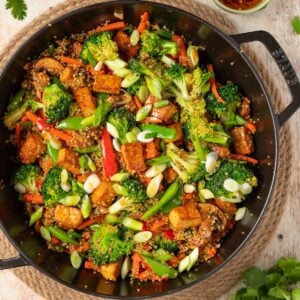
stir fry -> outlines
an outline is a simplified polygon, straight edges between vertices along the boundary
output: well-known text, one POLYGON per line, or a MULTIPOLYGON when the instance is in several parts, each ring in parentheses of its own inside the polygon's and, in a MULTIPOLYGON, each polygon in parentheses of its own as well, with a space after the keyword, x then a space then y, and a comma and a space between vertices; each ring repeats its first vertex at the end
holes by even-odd
POLYGON ((137 22, 138 26, 121 21, 100 26, 86 33, 76 34, 57 41, 35 59, 25 65, 26 74, 19 90, 10 100, 3 122, 11 132, 11 138, 17 147, 18 157, 21 164, 13 179, 13 184, 29 215, 29 223, 44 239, 51 250, 70 253, 70 262, 74 268, 88 268, 101 273, 104 278, 115 281, 119 278, 146 281, 160 281, 177 277, 179 273, 191 270, 193 266, 211 259, 216 255, 223 239, 247 211, 242 203, 258 184, 252 168, 258 161, 250 156, 255 152, 253 137, 256 127, 251 117, 251 100, 241 94, 240 88, 232 82, 222 83, 217 81, 212 64, 205 65, 201 58, 202 48, 185 41, 184 37, 150 22, 146 11, 137 22))

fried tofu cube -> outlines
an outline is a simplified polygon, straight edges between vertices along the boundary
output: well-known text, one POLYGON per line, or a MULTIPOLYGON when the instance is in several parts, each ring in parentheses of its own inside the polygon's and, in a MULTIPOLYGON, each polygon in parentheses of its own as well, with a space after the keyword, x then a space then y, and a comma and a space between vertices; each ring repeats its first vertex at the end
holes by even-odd
POLYGON ((99 186, 95 189, 91 196, 91 200, 93 204, 98 205, 105 207, 109 207, 113 201, 116 196, 116 194, 110 182, 103 180, 99 186))
POLYGON ((188 204, 174 208, 173 208, 169 214, 169 220, 172 226, 176 229, 184 229, 197 226, 201 224, 202 223, 202 219, 201 215, 199 211, 195 205, 191 203, 188 203, 188 204))
POLYGON ((80 170, 79 159, 76 153, 71 150, 66 148, 63 148, 59 150, 57 164, 59 166, 66 169, 68 171, 74 175, 78 175, 81 173, 80 170))
POLYGON ((110 263, 108 264, 99 266, 99 271, 105 279, 113 281, 117 281, 118 277, 120 276, 121 266, 121 261, 119 262, 110 263))
POLYGON ((133 143, 123 144, 121 147, 121 153, 126 166, 126 169, 130 172, 141 172, 145 171, 147 167, 145 163, 143 153, 143 149, 142 145, 138 142, 133 143))
POLYGON ((157 118, 163 121, 163 122, 167 122, 170 121, 173 116, 177 111, 177 107, 172 103, 170 102, 168 105, 163 107, 157 108, 154 107, 152 111, 152 116, 157 118))
POLYGON ((151 159, 159 156, 160 154, 160 152, 159 139, 154 139, 154 140, 150 142, 145 144, 144 147, 144 155, 145 159, 151 159))
POLYGON ((83 221, 83 218, 80 209, 75 207, 66 206, 59 204, 55 207, 54 215, 54 219, 60 227, 64 228, 65 229, 74 229, 78 227, 83 221))
POLYGON ((60 81, 65 84, 66 84, 70 83, 73 79, 74 69, 70 67, 67 67, 63 69, 63 70, 60 74, 60 81))
POLYGON ((171 128, 175 129, 176 133, 176 135, 174 139, 164 139, 164 142, 168 143, 171 142, 175 142, 182 141, 183 139, 183 135, 182 124, 179 122, 175 123, 174 123, 168 126, 170 128, 171 128))
POLYGON ((166 181, 166 182, 170 184, 171 183, 176 179, 178 175, 176 171, 171 167, 169 167, 163 172, 163 176, 166 181))
POLYGON ((96 107, 92 94, 89 88, 88 87, 84 87, 76 90, 74 92, 75 101, 76 101, 84 117, 87 117, 95 113, 96 107))
POLYGON ((43 154, 46 148, 45 144, 43 143, 43 139, 40 135, 35 133, 30 133, 27 137, 24 142, 21 146, 19 154, 21 162, 24 164, 28 164, 32 163, 43 154))
POLYGON ((111 94, 119 94, 120 92, 122 78, 118 76, 114 75, 111 75, 105 74, 103 75, 95 75, 94 79, 93 90, 95 92, 99 92, 111 94))

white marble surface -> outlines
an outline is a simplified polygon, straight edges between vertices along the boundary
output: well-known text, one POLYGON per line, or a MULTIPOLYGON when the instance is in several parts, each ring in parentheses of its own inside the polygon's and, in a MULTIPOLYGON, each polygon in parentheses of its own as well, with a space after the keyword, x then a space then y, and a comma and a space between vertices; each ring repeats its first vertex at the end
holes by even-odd
MULTIPOLYGON (((270 32, 279 42, 282 45, 293 64, 299 77, 300 77, 300 36, 295 35, 290 24, 292 17, 296 15, 300 15, 300 0, 271 0, 269 7, 264 10, 251 15, 246 16, 236 15, 225 13, 231 20, 239 32, 243 32, 257 30, 265 30, 270 32)), ((300 183, 299 176, 300 164, 298 159, 293 164, 293 173, 292 180, 286 184, 287 192, 286 198, 287 204, 284 213, 277 230, 272 240, 268 245, 257 261, 257 266, 267 267, 271 266, 278 257, 285 256, 296 256, 300 259, 300 243, 299 238, 300 220, 299 216, 300 212, 300 183), (278 234, 283 234, 283 240, 277 238, 278 234)), ((23 21, 17 21, 12 18, 9 12, 4 9, 4 1, 0 1, 0 28, 1 46, 4 47, 18 30, 19 30, 42 12, 50 7, 63 1, 58 0, 26 0, 29 9, 27 18, 23 21)), ((0 300, 41 300, 41 297, 30 289, 10 271, 0 271, 0 300)), ((299 111, 290 120, 292 127, 293 148, 297 157, 299 157, 300 141, 300 135, 299 130, 300 126, 299 111)), ((278 82, 278 85, 282 99, 289 99, 287 89, 282 82, 278 82)), ((217 9, 212 0, 197 0, 213 7, 217 9)), ((266 51, 261 47, 253 45, 261 55, 266 56, 266 51)), ((270 64, 270 73, 278 74, 275 64, 270 64)), ((231 292, 237 288, 237 286, 219 299, 228 299, 231 292)))

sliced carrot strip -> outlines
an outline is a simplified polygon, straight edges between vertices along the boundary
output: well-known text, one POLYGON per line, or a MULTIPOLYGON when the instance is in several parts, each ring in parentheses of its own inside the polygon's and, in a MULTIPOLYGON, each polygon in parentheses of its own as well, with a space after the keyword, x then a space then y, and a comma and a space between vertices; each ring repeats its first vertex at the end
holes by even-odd
POLYGON ((235 154, 230 154, 229 157, 233 159, 238 160, 246 161, 253 164, 257 164, 258 162, 258 160, 254 158, 243 155, 235 154))
POLYGON ((17 122, 15 126, 15 135, 16 145, 19 146, 21 141, 21 127, 19 122, 17 122))
POLYGON ((61 62, 64 63, 71 64, 79 66, 82 66, 83 64, 81 60, 80 59, 70 58, 72 57, 61 56, 60 59, 61 62))
POLYGON ((34 204, 43 204, 43 197, 41 195, 37 194, 32 194, 26 193, 25 195, 24 193, 23 199, 26 203, 27 202, 34 204))
POLYGON ((117 30, 125 28, 125 24, 124 21, 120 21, 118 22, 112 23, 102 26, 98 27, 96 30, 96 32, 101 32, 113 30, 117 30))
POLYGON ((26 122, 28 120, 35 124, 36 123, 40 120, 40 117, 39 117, 32 112, 31 111, 27 111, 24 117, 25 120, 26 118, 26 122))
MULTIPOLYGON (((210 80, 210 84, 212 93, 213 93, 216 98, 218 102, 225 104, 226 103, 224 99, 222 99, 222 98, 219 94, 218 90, 217 89, 216 80, 215 82, 215 77, 211 77, 210 80)), ((207 69, 209 72, 213 72, 214 70, 213 71, 213 66, 214 65, 210 64, 208 66, 207 64, 207 69)))
POLYGON ((251 122, 247 122, 245 126, 247 129, 251 131, 251 133, 255 134, 253 133, 255 133, 257 129, 255 124, 251 122))
POLYGON ((90 73, 93 75, 101 75, 105 74, 105 70, 103 69, 101 69, 97 71, 90 65, 86 65, 86 68, 89 72, 90 73))
POLYGON ((97 268, 92 261, 90 261, 86 260, 84 264, 84 268, 87 269, 97 270, 97 268))
POLYGON ((133 96, 133 99, 135 104, 138 109, 142 108, 142 104, 139 99, 138 96, 134 95, 136 96, 133 96))
POLYGON ((98 223, 103 220, 103 216, 97 216, 99 217, 92 218, 84 222, 77 227, 78 230, 81 230, 94 224, 98 223))
POLYGON ((144 30, 148 29, 150 23, 149 22, 149 16, 148 12, 143 12, 145 13, 141 16, 141 20, 137 28, 137 31, 141 34, 144 30))
POLYGON ((51 237, 51 239, 50 243, 54 245, 58 244, 59 242, 59 240, 57 238, 53 237, 51 237))
POLYGON ((64 131, 53 128, 49 128, 48 131, 55 136, 62 140, 66 141, 70 141, 72 138, 73 137, 66 133, 64 131))

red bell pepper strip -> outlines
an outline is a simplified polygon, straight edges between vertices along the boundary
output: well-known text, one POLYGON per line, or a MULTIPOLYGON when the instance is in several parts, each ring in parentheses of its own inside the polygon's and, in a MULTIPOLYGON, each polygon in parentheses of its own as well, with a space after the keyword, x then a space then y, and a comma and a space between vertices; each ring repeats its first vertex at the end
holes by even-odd
POLYGON ((174 240, 175 236, 174 237, 174 233, 172 229, 168 229, 170 230, 163 231, 165 232, 163 233, 165 238, 169 240, 174 240))
POLYGON ((102 131, 102 143, 104 162, 104 169, 106 178, 110 178, 113 175, 118 172, 118 166, 115 153, 113 149, 113 148, 110 136, 106 128, 105 127, 102 131))

